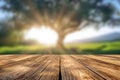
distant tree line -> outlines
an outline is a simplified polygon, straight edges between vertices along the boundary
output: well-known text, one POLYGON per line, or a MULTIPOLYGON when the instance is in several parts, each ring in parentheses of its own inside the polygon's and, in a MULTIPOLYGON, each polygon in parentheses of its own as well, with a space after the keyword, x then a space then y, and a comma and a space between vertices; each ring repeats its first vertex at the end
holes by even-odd
POLYGON ((7 45, 11 46, 18 45, 22 43, 23 39, 23 33, 17 29, 15 27, 12 23, 9 22, 11 21, 1 21, 0 24, 0 46, 5 46, 5 45, 9 46, 7 45))

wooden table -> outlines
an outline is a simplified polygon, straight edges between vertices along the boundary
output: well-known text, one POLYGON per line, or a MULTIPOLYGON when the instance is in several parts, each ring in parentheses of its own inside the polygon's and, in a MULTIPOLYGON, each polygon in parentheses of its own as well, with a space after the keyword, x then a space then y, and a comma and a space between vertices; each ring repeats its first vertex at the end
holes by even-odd
POLYGON ((0 55, 0 80, 120 80, 120 55, 0 55))

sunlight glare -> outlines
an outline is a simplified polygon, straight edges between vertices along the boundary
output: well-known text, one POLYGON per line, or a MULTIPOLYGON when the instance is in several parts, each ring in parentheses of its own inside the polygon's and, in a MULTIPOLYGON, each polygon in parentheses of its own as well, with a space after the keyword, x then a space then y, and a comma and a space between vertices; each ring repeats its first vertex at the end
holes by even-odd
POLYGON ((26 30, 25 37, 24 35, 25 40, 35 40, 41 44, 47 45, 54 44, 57 42, 58 37, 57 33, 53 30, 45 26, 41 26, 40 28, 36 28, 34 27, 30 29, 27 31, 26 30))

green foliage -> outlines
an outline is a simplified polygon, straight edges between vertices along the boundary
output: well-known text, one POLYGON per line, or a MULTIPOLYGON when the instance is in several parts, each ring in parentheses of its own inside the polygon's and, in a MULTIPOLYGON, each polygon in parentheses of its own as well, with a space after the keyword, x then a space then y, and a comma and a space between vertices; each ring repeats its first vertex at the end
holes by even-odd
MULTIPOLYGON (((65 51, 64 54, 66 53, 67 54, 120 54, 120 42, 118 41, 114 41, 116 42, 104 42, 96 43, 98 42, 94 43, 84 43, 78 44, 66 45, 66 48, 69 49, 65 51)), ((49 48, 45 46, 40 45, 42 46, 12 46, 14 47, 10 46, 12 47, 8 46, 10 47, 4 46, 5 47, 0 47, 0 54, 58 54, 61 52, 56 48, 51 47, 53 48, 49 48)))
MULTIPOLYGON (((3 6, 3 10, 9 11, 14 13, 16 18, 17 17, 18 17, 17 19, 23 20, 25 21, 25 17, 30 19, 27 19, 28 22, 34 19, 34 21, 35 19, 36 21, 35 16, 36 13, 42 16, 43 19, 47 18, 45 16, 45 11, 46 11, 50 19, 54 19, 52 20, 54 21, 57 19, 52 17, 56 17, 56 15, 60 14, 62 11, 63 15, 63 18, 67 16, 68 15, 74 15, 74 16, 71 20, 71 22, 79 22, 79 24, 82 20, 86 20, 92 22, 92 21, 97 22, 105 22, 109 21, 113 19, 112 17, 114 14, 114 13, 116 10, 112 4, 110 3, 103 4, 104 0, 5 0, 6 4, 7 5, 3 6), (20 14, 22 15, 18 16, 16 15, 20 14), (23 18, 24 18, 24 19, 20 19, 23 18), (9 4, 9 8, 8 6, 9 4)), ((40 23, 42 23, 41 21, 40 23)))
MULTIPOLYGON (((114 49, 112 50, 119 49, 120 49, 120 42, 118 41, 114 41, 116 42, 99 42, 87 43, 73 44, 73 48, 74 47, 80 50, 89 49, 94 50, 100 48, 102 46, 106 46, 101 49, 104 50, 109 50, 114 49)), ((70 45, 66 46, 69 48, 72 46, 70 45)))
POLYGON ((34 52, 34 53, 37 52, 35 53, 39 52, 41 52, 39 51, 45 48, 45 46, 2 46, 4 47, 0 47, 0 54, 21 54, 19 53, 28 54, 34 52))
MULTIPOLYGON (((120 54, 120 41, 115 41, 111 42, 100 42, 88 43, 74 44, 72 47, 74 47, 77 51, 78 49, 78 53, 83 54, 120 54)), ((70 45, 65 46, 69 49, 70 48, 71 48, 71 45, 70 45)))
POLYGON ((11 20, 6 20, 8 21, 1 21, 0 24, 0 46, 1 46, 5 45, 3 46, 8 45, 17 45, 21 43, 22 43, 23 39, 23 31, 21 30, 17 27, 14 27, 16 26, 12 24, 11 20), (17 28, 17 29, 16 30, 16 28, 17 28))

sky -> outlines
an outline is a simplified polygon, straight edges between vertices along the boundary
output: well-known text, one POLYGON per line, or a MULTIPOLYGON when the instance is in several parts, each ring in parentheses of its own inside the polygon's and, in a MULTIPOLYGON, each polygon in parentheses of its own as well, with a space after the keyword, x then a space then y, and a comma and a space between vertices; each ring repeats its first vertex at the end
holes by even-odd
MULTIPOLYGON (((108 28, 110 27, 106 26, 98 30, 96 30, 93 28, 86 28, 81 31, 73 32, 75 33, 70 34, 66 37, 64 42, 70 42, 76 40, 85 39, 97 36, 102 35, 113 32, 120 32, 120 27, 112 28, 108 28)), ((11 14, 3 11, 0 9, 0 21, 6 19, 6 17, 11 16, 11 14)), ((105 0, 105 4, 107 2, 111 2, 115 5, 116 9, 120 10, 120 5, 119 7, 120 4, 115 1, 117 0, 105 0)), ((0 7, 5 4, 3 1, 4 0, 1 0, 0 3, 0 7)), ((115 17, 117 17, 116 15, 115 17)), ((29 33, 28 35, 30 35, 29 33)), ((53 42, 55 42, 54 40, 53 42)))
POLYGON ((104 27, 103 27, 98 30, 97 30, 94 28, 86 28, 84 29, 70 34, 66 37, 65 42, 70 42, 76 40, 82 40, 91 38, 96 37, 98 36, 107 34, 112 33, 118 33, 119 32, 120 34, 120 27, 112 28, 108 28, 110 27, 106 26, 104 27))

